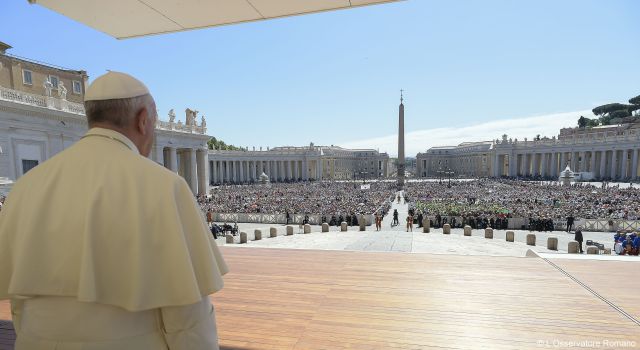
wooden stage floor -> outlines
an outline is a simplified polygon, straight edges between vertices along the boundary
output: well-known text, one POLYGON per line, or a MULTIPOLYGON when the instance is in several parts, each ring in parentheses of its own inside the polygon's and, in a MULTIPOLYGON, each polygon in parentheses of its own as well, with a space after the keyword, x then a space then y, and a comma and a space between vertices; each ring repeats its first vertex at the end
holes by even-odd
MULTIPOLYGON (((530 258, 300 250, 223 247, 222 251, 232 271, 225 278, 225 289, 212 297, 216 308, 221 350, 301 349, 531 349, 558 348, 640 349, 640 280, 638 276, 640 262, 573 260, 530 258)), ((0 319, 10 318, 7 302, 0 302, 0 319)), ((0 350, 4 346, 0 332, 0 350)))

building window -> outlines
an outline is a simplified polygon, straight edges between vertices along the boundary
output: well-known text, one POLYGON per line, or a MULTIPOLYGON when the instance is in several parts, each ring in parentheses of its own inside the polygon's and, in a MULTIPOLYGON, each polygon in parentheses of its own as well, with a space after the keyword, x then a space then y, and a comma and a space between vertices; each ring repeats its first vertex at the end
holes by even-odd
POLYGON ((56 76, 50 75, 49 77, 49 81, 52 85, 52 88, 56 90, 58 89, 59 82, 59 78, 56 76))
POLYGON ((73 93, 76 94, 82 94, 82 85, 80 81, 73 80, 75 81, 72 82, 73 88, 73 93))
POLYGON ((29 70, 24 69, 22 70, 23 76, 23 84, 28 85, 33 85, 32 76, 32 72, 29 70))
POLYGON ((23 159, 22 162, 23 175, 25 174, 30 170, 37 166, 39 162, 37 161, 39 160, 29 160, 23 159))

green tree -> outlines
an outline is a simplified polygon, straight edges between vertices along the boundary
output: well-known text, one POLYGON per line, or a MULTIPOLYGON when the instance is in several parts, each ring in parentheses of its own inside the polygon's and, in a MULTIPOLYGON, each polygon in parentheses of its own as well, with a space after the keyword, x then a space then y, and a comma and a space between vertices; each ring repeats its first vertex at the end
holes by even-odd
POLYGON ((224 150, 242 150, 240 149, 242 148, 231 145, 227 145, 225 142, 214 137, 213 137, 207 142, 209 150, 210 149, 214 149, 219 150, 217 149, 224 150))
POLYGON ((578 127, 581 128, 585 128, 587 126, 588 122, 589 119, 584 117, 585 116, 581 116, 578 120, 578 127))
POLYGON ((640 105, 640 95, 639 95, 635 97, 634 97, 629 100, 629 103, 635 105, 640 105))

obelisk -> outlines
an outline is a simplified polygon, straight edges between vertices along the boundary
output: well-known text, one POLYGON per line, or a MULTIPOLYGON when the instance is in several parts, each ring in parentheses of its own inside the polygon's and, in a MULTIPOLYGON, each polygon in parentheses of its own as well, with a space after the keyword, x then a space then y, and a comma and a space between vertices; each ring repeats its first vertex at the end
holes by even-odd
POLYGON ((404 131, 404 115, 403 94, 403 90, 401 90, 401 96, 399 108, 399 118, 398 141, 398 148, 397 171, 397 189, 402 191, 404 187, 405 175, 405 154, 404 131))

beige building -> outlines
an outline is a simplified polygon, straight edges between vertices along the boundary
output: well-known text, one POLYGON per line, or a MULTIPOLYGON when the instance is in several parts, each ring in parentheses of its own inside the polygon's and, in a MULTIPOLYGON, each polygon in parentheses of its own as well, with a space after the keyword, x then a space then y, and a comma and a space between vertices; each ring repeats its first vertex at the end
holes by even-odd
POLYGON ((271 149, 238 151, 214 150, 209 152, 210 169, 211 177, 209 181, 213 184, 258 182, 261 174, 266 173, 272 182, 282 182, 320 180, 376 179, 388 177, 388 155, 372 149, 346 149, 336 146, 315 146, 313 143, 306 147, 276 147, 271 149))
POLYGON ((491 175, 491 158, 492 142, 487 142, 473 142, 463 143, 457 146, 451 146, 435 147, 431 148, 424 153, 418 153, 416 157, 416 173, 417 177, 445 177, 447 172, 453 172, 453 176, 461 175, 471 177, 486 177, 491 175))
POLYGON ((638 180, 638 159, 640 147, 640 123, 626 124, 585 128, 567 128, 561 129, 558 137, 544 138, 537 140, 522 140, 512 139, 505 135, 500 139, 492 141, 475 143, 466 143, 452 147, 434 147, 423 153, 418 154, 418 172, 421 177, 436 177, 443 171, 451 170, 458 176, 483 177, 534 177, 557 179, 561 171, 568 166, 582 179, 614 180, 619 181, 638 180))
MULTIPOLYGON (((14 181, 34 167, 70 146, 81 138, 87 132, 87 123, 84 108, 82 103, 87 79, 86 71, 66 69, 11 55, 5 52, 11 47, 0 42, 0 184, 14 181)), ((203 118, 198 126, 197 112, 187 109, 185 119, 177 121, 173 111, 168 117, 169 121, 158 121, 152 159, 184 177, 194 193, 208 193, 207 141, 210 137, 206 135, 206 124, 203 118)))

